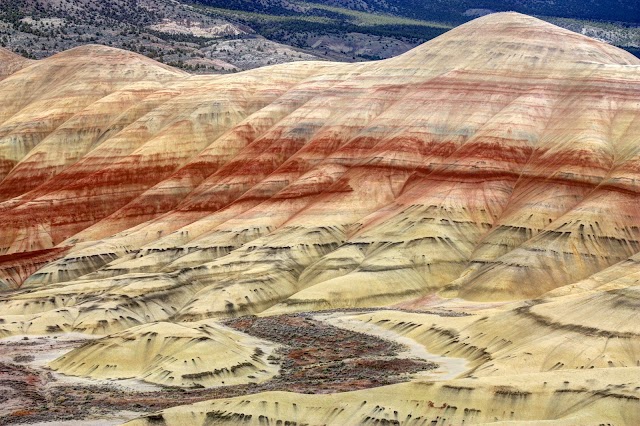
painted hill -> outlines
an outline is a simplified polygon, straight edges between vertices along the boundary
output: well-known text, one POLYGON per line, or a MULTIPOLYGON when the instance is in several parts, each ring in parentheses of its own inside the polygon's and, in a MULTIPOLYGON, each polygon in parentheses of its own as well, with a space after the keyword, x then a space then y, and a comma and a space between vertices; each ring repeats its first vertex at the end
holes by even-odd
MULTIPOLYGON (((468 398, 442 384, 425 390, 426 412, 442 419, 445 407, 458 406, 448 421, 553 420, 582 423, 586 414, 600 421, 617 412, 638 413, 638 386, 625 382, 638 370, 637 279, 640 248, 640 170, 640 60, 622 50, 523 15, 504 12, 477 19, 396 58, 368 63, 298 62, 224 76, 190 76, 132 53, 96 46, 78 48, 32 64, 0 81, 5 101, 0 104, 0 284, 5 291, 0 301, 0 335, 72 332, 112 335, 53 363, 56 369, 69 374, 111 378, 136 377, 167 385, 166 377, 153 374, 191 357, 188 340, 208 332, 200 346, 216 348, 209 331, 160 326, 156 328, 177 343, 175 358, 164 364, 162 347, 146 354, 152 361, 122 367, 122 353, 134 350, 148 323, 208 321, 251 314, 264 316, 341 308, 387 307, 417 310, 455 310, 462 318, 395 311, 374 319, 383 328, 387 326, 439 354, 459 354, 474 365, 452 387, 470 391, 468 398), (559 406, 553 401, 557 392, 568 399, 559 406), (578 388, 563 385, 578 377, 578 388), (103 348, 118 348, 102 357, 103 348)), ((259 396, 167 411, 167 424, 212 420, 207 412, 229 415, 216 420, 233 423, 241 414, 257 424, 259 417, 292 422, 295 408, 264 407, 259 396)), ((341 401, 342 414, 309 408, 310 423, 342 423, 357 414, 359 421, 396 420, 391 413, 414 416, 413 401, 390 399, 390 410, 361 408, 361 395, 385 403, 390 389, 357 393, 341 401)), ((286 396, 299 407, 333 407, 332 396, 286 396)), ((238 338, 234 354, 245 360, 259 343, 238 338)), ((396 395, 417 394, 425 384, 400 384, 396 395)), ((632 425, 640 420, 631 414, 616 419, 632 425)), ((281 394, 267 394, 265 401, 283 401, 281 394)), ((231 360, 211 360, 221 368, 231 360)))
POLYGON ((0 47, 0 80, 1 80, 25 67, 33 61, 31 61, 5 49, 0 47))
POLYGON ((7 101, 1 106, 0 151, 2 157, 0 262, 5 287, 74 286, 77 280, 121 280, 129 274, 160 274, 171 282, 203 285, 197 300, 185 300, 176 318, 193 319, 256 312, 275 306, 276 311, 389 304, 447 288, 468 299, 503 300, 529 298, 585 278, 638 252, 637 217, 633 208, 636 143, 638 59, 625 52, 523 15, 499 14, 481 18, 392 60, 363 64, 300 63, 260 69, 235 76, 190 77, 133 53, 93 46, 78 48, 34 64, 0 84, 7 101))
POLYGON ((274 366, 267 363, 266 358, 275 349, 269 342, 261 341, 215 324, 205 322, 185 324, 161 323, 163 322, 133 327, 123 332, 111 335, 56 359, 50 366, 55 370, 60 369, 67 374, 102 379, 140 378, 147 382, 174 386, 219 386, 250 382, 254 379, 262 381, 274 375, 274 366))

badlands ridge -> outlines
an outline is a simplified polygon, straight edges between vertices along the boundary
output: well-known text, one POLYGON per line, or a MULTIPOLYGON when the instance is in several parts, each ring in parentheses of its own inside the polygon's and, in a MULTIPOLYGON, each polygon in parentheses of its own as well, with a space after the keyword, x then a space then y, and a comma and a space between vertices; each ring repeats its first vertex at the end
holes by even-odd
POLYGON ((297 62, 222 76, 192 76, 132 53, 101 46, 76 48, 39 61, 28 61, 0 49, 0 307, 0 336, 73 332, 106 336, 56 359, 49 367, 66 374, 105 379, 134 378, 169 386, 209 386, 267 380, 278 372, 266 360, 276 345, 222 325, 220 320, 254 314, 264 316, 357 307, 361 312, 341 313, 349 324, 371 325, 409 339, 436 354, 467 359, 467 369, 451 380, 435 381, 417 378, 408 383, 330 395, 271 392, 181 406, 135 420, 132 424, 412 424, 464 424, 548 421, 552 424, 640 424, 640 60, 622 50, 523 15, 502 12, 477 19, 396 58, 366 63, 297 62))

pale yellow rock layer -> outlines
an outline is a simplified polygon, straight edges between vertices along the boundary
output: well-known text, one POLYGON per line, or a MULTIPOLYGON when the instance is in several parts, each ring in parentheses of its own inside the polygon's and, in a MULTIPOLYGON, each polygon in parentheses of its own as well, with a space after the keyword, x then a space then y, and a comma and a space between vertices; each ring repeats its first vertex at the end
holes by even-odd
MULTIPOLYGON (((564 424, 565 425, 611 423, 633 425, 640 419, 640 388, 634 379, 640 371, 639 335, 622 330, 615 336, 606 328, 613 321, 632 325, 637 313, 632 309, 605 308, 597 313, 577 307, 572 297, 560 298, 531 306, 518 304, 482 309, 472 316, 442 316, 433 314, 384 311, 338 317, 348 322, 350 329, 364 331, 377 327, 411 339, 433 353, 469 359, 469 369, 453 380, 431 382, 416 379, 411 383, 330 395, 307 395, 279 392, 271 392, 219 400, 172 408, 129 423, 133 425, 152 424, 160 419, 168 425, 181 424, 188 420, 197 424, 254 424, 294 422, 316 425, 364 424, 379 422, 393 422, 404 425, 437 423, 447 425, 472 424, 564 424), (580 321, 588 321, 588 326, 574 324, 582 311, 580 321), (557 313, 569 313, 557 319, 557 313)), ((603 306, 610 297, 607 292, 591 299, 592 306, 603 306)), ((614 301, 618 307, 636 299, 625 294, 614 301)), ((461 301, 458 307, 471 303, 461 301)))
POLYGON ((58 358, 48 365, 54 370, 69 375, 83 376, 95 379, 126 379, 133 378, 156 384, 189 387, 205 387, 255 383, 271 378, 277 371, 277 367, 269 364, 266 358, 275 348, 272 343, 253 338, 212 322, 181 324, 159 322, 129 329, 89 343, 58 358))

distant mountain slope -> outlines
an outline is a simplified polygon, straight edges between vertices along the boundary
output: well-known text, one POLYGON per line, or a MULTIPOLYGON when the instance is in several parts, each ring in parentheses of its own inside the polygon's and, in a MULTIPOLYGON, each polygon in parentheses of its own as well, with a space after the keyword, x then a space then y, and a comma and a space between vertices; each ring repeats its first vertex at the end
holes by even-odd
POLYGON ((270 41, 256 35, 251 28, 203 13, 186 4, 168 0, 110 0, 104 1, 76 0, 57 2, 46 0, 0 0, 0 45, 28 57, 40 59, 71 48, 88 44, 100 44, 129 50, 193 72, 206 73, 219 72, 230 72, 275 63, 304 59, 314 59, 315 56, 270 41))
POLYGON ((419 0, 397 0, 393 1, 375 0, 318 0, 317 3, 346 7, 351 9, 392 13, 402 16, 425 19, 433 19, 437 18, 457 22, 466 14, 471 17, 475 13, 483 11, 514 11, 531 15, 553 16, 560 17, 593 20, 609 20, 640 23, 640 8, 636 2, 621 0, 572 0, 556 1, 546 0, 538 1, 516 0, 449 0, 445 2, 426 2, 419 0))
POLYGON ((449 28, 486 14, 501 11, 515 11, 534 15, 561 27, 585 34, 624 48, 635 54, 640 46, 640 7, 636 3, 616 0, 604 1, 524 2, 516 0, 490 0, 483 3, 465 1, 433 2, 406 0, 388 2, 375 0, 349 1, 323 0, 307 2, 292 0, 266 0, 258 1, 236 0, 199 0, 194 3, 203 6, 200 10, 211 15, 243 23, 268 38, 338 60, 355 60, 380 59, 397 55, 399 49, 408 43, 406 50, 439 35, 449 28))

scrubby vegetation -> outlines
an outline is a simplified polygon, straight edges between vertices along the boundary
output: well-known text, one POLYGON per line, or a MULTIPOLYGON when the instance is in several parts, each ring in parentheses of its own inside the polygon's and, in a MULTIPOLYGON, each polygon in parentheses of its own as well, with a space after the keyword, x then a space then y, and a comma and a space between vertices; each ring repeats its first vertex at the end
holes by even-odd
MULTIPOLYGON (((566 0, 562 1, 542 0, 538 1, 518 0, 452 0, 444 1, 398 0, 393 1, 377 0, 313 0, 315 7, 372 13, 383 13, 400 17, 406 17, 423 21, 429 21, 461 23, 476 11, 515 11, 531 15, 540 15, 592 20, 622 21, 640 23, 640 9, 636 2, 623 0, 566 0)), ((196 3, 229 9, 284 15, 295 15, 305 3, 293 0, 263 0, 258 2, 250 0, 191 0, 196 3)), ((350 12, 338 12, 344 14, 350 12)))
POLYGON ((92 0, 75 0, 59 3, 42 0, 0 0, 0 45, 28 58, 39 59, 81 45, 94 43, 130 50, 179 68, 194 72, 233 72, 274 63, 280 63, 303 59, 314 59, 315 56, 277 44, 256 35, 251 28, 231 24, 226 20, 204 14, 187 5, 167 0, 112 0, 99 2, 92 0), (232 55, 223 47, 235 42, 237 46, 232 55), (264 54, 252 54, 258 44, 263 45, 264 54))

